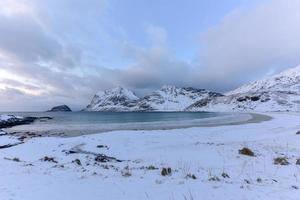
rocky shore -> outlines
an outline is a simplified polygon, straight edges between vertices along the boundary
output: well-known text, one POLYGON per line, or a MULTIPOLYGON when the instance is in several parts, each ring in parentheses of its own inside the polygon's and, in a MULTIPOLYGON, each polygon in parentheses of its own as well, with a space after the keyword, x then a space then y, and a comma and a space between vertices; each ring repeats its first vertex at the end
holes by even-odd
POLYGON ((53 118, 49 117, 22 117, 11 115, 0 115, 0 129, 13 127, 14 126, 21 125, 30 124, 36 121, 37 120, 49 120, 53 118))

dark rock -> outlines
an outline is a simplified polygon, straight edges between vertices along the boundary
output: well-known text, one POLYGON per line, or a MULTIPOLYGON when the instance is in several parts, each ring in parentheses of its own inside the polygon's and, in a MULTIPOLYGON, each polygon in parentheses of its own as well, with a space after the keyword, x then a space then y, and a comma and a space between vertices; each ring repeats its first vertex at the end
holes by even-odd
POLYGON ((27 117, 21 118, 13 117, 5 121, 0 121, 0 128, 9 128, 17 125, 21 125, 33 123, 37 118, 35 117, 27 117))
POLYGON ((17 143, 12 144, 2 145, 1 144, 0 149, 8 148, 21 144, 23 144, 23 142, 19 142, 17 143))
POLYGON ((42 137, 42 135, 40 134, 35 133, 31 132, 27 132, 23 133, 19 133, 15 136, 18 136, 18 138, 16 138, 22 142, 26 141, 25 140, 37 137, 42 137), (17 135, 22 134, 19 136, 17 135))
POLYGON ((71 112, 72 110, 66 105, 59 105, 61 106, 56 106, 47 111, 48 112, 71 112))
POLYGON ((238 103, 239 102, 243 102, 246 101, 250 99, 250 97, 246 96, 242 97, 237 98, 238 103))
POLYGON ((16 162, 20 162, 20 159, 15 157, 15 158, 12 159, 12 161, 16 162))
POLYGON ((203 99, 202 99, 196 102, 190 106, 187 107, 187 111, 189 108, 198 107, 200 108, 205 106, 209 104, 213 99, 214 98, 208 97, 203 99))
POLYGON ((149 170, 157 170, 159 168, 154 167, 156 166, 151 165, 149 166, 147 166, 146 169, 149 170))
POLYGON ((99 154, 95 157, 95 161, 98 162, 112 162, 110 161, 123 162, 121 160, 115 159, 117 158, 107 156, 103 154, 99 154))
POLYGON ((80 166, 82 165, 80 160, 78 159, 76 159, 71 162, 75 163, 80 166))
POLYGON ((169 166, 168 168, 162 168, 161 175, 164 176, 170 176, 172 174, 172 170, 169 166))
POLYGON ((224 178, 230 178, 230 176, 226 173, 224 172, 220 175, 224 178))
POLYGON ((16 157, 12 158, 7 158, 5 157, 4 159, 16 162, 21 162, 21 160, 20 159, 16 157))
POLYGON ((23 125, 30 124, 36 121, 37 120, 49 120, 53 118, 49 117, 46 117, 48 116, 42 117, 21 117, 23 118, 16 117, 12 115, 12 118, 9 119, 4 121, 0 121, 0 129, 4 128, 8 128, 19 125, 23 125))
POLYGON ((106 145, 97 145, 97 148, 104 148, 108 149, 110 148, 106 145))
POLYGON ((258 96, 253 96, 249 99, 251 99, 251 101, 257 101, 261 98, 258 96))
POLYGON ((298 186, 292 185, 291 187, 294 189, 299 189, 298 186))
POLYGON ((55 157, 50 157, 46 156, 44 157, 40 160, 47 162, 59 163, 53 158, 55 157))
POLYGON ((208 179, 210 181, 220 181, 220 178, 216 176, 213 176, 208 179))
POLYGON ((93 152, 87 151, 81 149, 77 146, 73 147, 72 149, 68 150, 63 150, 63 153, 64 151, 67 155, 70 154, 82 154, 91 155, 95 156, 95 159, 93 159, 97 162, 113 162, 113 161, 117 162, 121 162, 124 160, 120 160, 114 157, 106 156, 106 155, 93 152))
POLYGON ((190 173, 186 175, 186 178, 194 179, 194 180, 198 178, 193 174, 190 174, 190 173))
POLYGON ((262 179, 261 178, 257 178, 256 182, 257 181, 259 183, 263 182, 262 181, 262 179))

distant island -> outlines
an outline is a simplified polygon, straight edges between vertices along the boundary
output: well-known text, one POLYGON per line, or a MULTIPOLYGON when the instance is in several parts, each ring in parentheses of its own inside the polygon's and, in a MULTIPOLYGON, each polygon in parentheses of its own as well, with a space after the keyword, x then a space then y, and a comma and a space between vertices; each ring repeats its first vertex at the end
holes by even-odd
POLYGON ((72 110, 66 105, 58 105, 60 106, 56 106, 47 111, 48 112, 72 112, 72 110))

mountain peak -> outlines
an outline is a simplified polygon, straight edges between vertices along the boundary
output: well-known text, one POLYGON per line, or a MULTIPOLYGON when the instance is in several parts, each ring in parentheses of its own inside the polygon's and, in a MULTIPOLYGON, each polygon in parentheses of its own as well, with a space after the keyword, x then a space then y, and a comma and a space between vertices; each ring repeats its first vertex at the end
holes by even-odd
POLYGON ((139 99, 133 92, 128 89, 127 89, 123 87, 119 86, 114 88, 113 88, 102 91, 100 91, 95 95, 90 104, 89 104, 85 110, 88 111, 127 111, 134 105, 131 103, 139 99))
POLYGON ((117 97, 124 96, 129 99, 133 100, 137 100, 138 98, 132 91, 126 88, 119 86, 117 86, 117 87, 109 89, 102 91, 100 91, 95 95, 99 97, 104 96, 113 96, 117 97))
POLYGON ((187 110, 208 111, 259 111, 263 112, 278 111, 300 111, 300 66, 296 66, 296 67, 286 70, 278 74, 247 84, 225 94, 225 96, 221 96, 213 98, 207 98, 199 101, 188 107, 187 110))
POLYGON ((202 89, 197 89, 189 87, 185 88, 181 88, 171 85, 164 85, 160 89, 153 92, 147 95, 142 98, 138 98, 133 92, 123 87, 119 86, 115 88, 110 89, 98 92, 94 97, 92 101, 85 110, 90 111, 150 111, 154 110, 163 111, 181 111, 196 101, 206 97, 217 96, 222 94, 212 92, 202 89))

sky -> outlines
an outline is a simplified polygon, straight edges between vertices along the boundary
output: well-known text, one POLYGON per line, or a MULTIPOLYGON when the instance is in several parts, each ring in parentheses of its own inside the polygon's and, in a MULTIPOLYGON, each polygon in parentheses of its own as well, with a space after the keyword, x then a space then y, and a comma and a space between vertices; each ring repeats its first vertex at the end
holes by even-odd
POLYGON ((120 86, 126 87, 141 95, 165 85, 174 85, 180 87, 188 86, 207 89, 220 92, 225 92, 247 83, 271 75, 300 64, 300 0, 294 0, 169 0, 4 0, 0 0, 0 111, 42 111, 59 104, 67 104, 76 111, 85 107, 97 91, 120 86))

